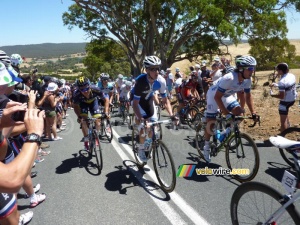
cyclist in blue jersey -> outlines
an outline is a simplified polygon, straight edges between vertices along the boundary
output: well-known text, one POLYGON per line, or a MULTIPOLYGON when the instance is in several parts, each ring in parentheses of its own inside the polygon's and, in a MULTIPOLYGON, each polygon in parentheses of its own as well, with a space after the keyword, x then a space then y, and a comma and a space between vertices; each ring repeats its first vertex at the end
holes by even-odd
MULTIPOLYGON (((166 81, 159 73, 161 65, 161 61, 158 57, 154 56, 147 56, 143 63, 146 73, 139 75, 136 79, 136 84, 132 90, 133 100, 132 106, 136 119, 136 124, 140 124, 141 122, 146 123, 148 120, 155 121, 157 120, 157 116, 156 109, 154 102, 154 92, 158 90, 161 96, 166 109, 172 119, 176 119, 172 112, 171 105, 167 97, 166 86, 166 81)), ((139 139, 139 150, 138 154, 141 161, 146 162, 147 160, 145 153, 144 145, 145 137, 142 137, 142 131, 140 131, 139 139)), ((150 137, 153 134, 149 134, 150 137)))

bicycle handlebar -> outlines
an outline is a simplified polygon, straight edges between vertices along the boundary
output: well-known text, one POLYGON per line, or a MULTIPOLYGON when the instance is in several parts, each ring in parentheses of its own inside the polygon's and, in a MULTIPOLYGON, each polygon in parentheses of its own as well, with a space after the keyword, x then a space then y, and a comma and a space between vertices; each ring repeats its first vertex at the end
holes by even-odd
MULTIPOLYGON (((251 119, 255 122, 247 127, 252 127, 256 126, 257 122, 260 127, 260 121, 261 123, 260 116, 258 115, 254 116, 256 117, 250 116, 234 116, 233 119, 236 120, 251 119)), ((226 120, 226 117, 222 117, 222 120, 226 120)))

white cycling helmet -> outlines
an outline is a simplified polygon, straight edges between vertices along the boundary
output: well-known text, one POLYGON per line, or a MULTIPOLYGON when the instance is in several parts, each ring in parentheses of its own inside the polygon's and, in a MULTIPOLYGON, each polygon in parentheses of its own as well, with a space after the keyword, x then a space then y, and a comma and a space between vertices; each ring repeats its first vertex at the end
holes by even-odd
POLYGON ((254 57, 250 56, 241 56, 239 57, 238 57, 235 59, 236 67, 253 67, 257 65, 257 63, 254 57))
POLYGON ((100 76, 101 80, 106 80, 110 79, 110 78, 109 74, 105 73, 102 73, 100 76))
POLYGON ((147 68, 153 66, 161 66, 161 60, 156 56, 146 56, 143 62, 144 67, 147 68))
POLYGON ((131 87, 132 86, 132 82, 128 81, 126 81, 125 84, 126 86, 131 87))
POLYGON ((11 64, 14 66, 18 66, 22 64, 23 62, 23 61, 22 57, 18 54, 12 54, 11 57, 11 64))
POLYGON ((118 77, 119 79, 123 79, 123 75, 121 74, 119 74, 118 77))
POLYGON ((8 57, 7 55, 4 51, 0 50, 0 60, 6 67, 10 66, 11 62, 9 55, 8 57))

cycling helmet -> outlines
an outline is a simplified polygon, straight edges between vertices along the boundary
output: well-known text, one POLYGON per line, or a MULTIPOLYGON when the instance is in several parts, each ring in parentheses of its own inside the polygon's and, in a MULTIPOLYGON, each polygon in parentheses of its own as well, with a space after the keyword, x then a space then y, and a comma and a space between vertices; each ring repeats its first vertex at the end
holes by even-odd
POLYGON ((257 65, 255 58, 251 56, 242 56, 237 58, 236 57, 235 64, 236 62, 236 67, 253 67, 257 65))
POLYGON ((121 74, 119 74, 118 77, 119 79, 123 79, 123 75, 121 74))
POLYGON ((287 73, 289 69, 288 66, 288 64, 284 63, 280 63, 276 66, 276 70, 280 70, 284 73, 287 73))
POLYGON ((144 67, 147 68, 153 66, 161 66, 161 61, 158 57, 154 56, 149 56, 145 57, 145 58, 143 62, 144 67))
POLYGON ((14 66, 18 66, 23 63, 23 61, 22 57, 18 54, 12 54, 11 57, 11 64, 14 66))
POLYGON ((84 85, 89 85, 90 83, 89 79, 83 76, 81 78, 80 76, 76 82, 76 85, 79 87, 86 86, 84 85))
POLYGON ((4 51, 0 50, 0 60, 7 68, 11 63, 11 61, 9 56, 7 56, 7 55, 4 51))
POLYGON ((109 74, 105 73, 102 73, 100 76, 101 80, 106 80, 110 79, 110 78, 109 74))
POLYGON ((131 87, 132 86, 132 82, 128 81, 126 81, 125 84, 126 86, 131 87))

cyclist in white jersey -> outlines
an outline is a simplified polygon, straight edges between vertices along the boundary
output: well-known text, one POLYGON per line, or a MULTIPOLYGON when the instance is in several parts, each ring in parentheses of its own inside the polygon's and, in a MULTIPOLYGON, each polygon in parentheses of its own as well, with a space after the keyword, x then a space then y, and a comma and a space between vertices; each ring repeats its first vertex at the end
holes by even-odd
POLYGON ((280 79, 278 83, 279 84, 274 83, 270 85, 271 88, 274 86, 278 86, 279 90, 279 94, 273 94, 271 89, 271 97, 274 97, 280 99, 279 108, 279 112, 281 125, 280 130, 281 132, 288 128, 289 126, 289 121, 288 117, 289 107, 291 107, 294 103, 297 97, 296 84, 296 80, 295 75, 289 73, 289 69, 287 64, 285 63, 281 63, 276 66, 277 74, 282 77, 280 79))
POLYGON ((207 110, 206 114, 207 126, 205 130, 205 136, 204 157, 207 162, 210 162, 210 145, 209 141, 212 135, 212 130, 214 126, 216 119, 217 114, 219 109, 225 114, 228 121, 231 120, 233 115, 239 115, 245 112, 233 95, 239 91, 244 91, 246 95, 246 102, 248 107, 254 118, 255 118, 256 114, 254 108, 252 96, 250 91, 251 87, 251 76, 255 70, 256 64, 256 60, 251 56, 242 56, 236 59, 236 68, 234 71, 227 74, 215 81, 209 89, 207 93, 207 110))

